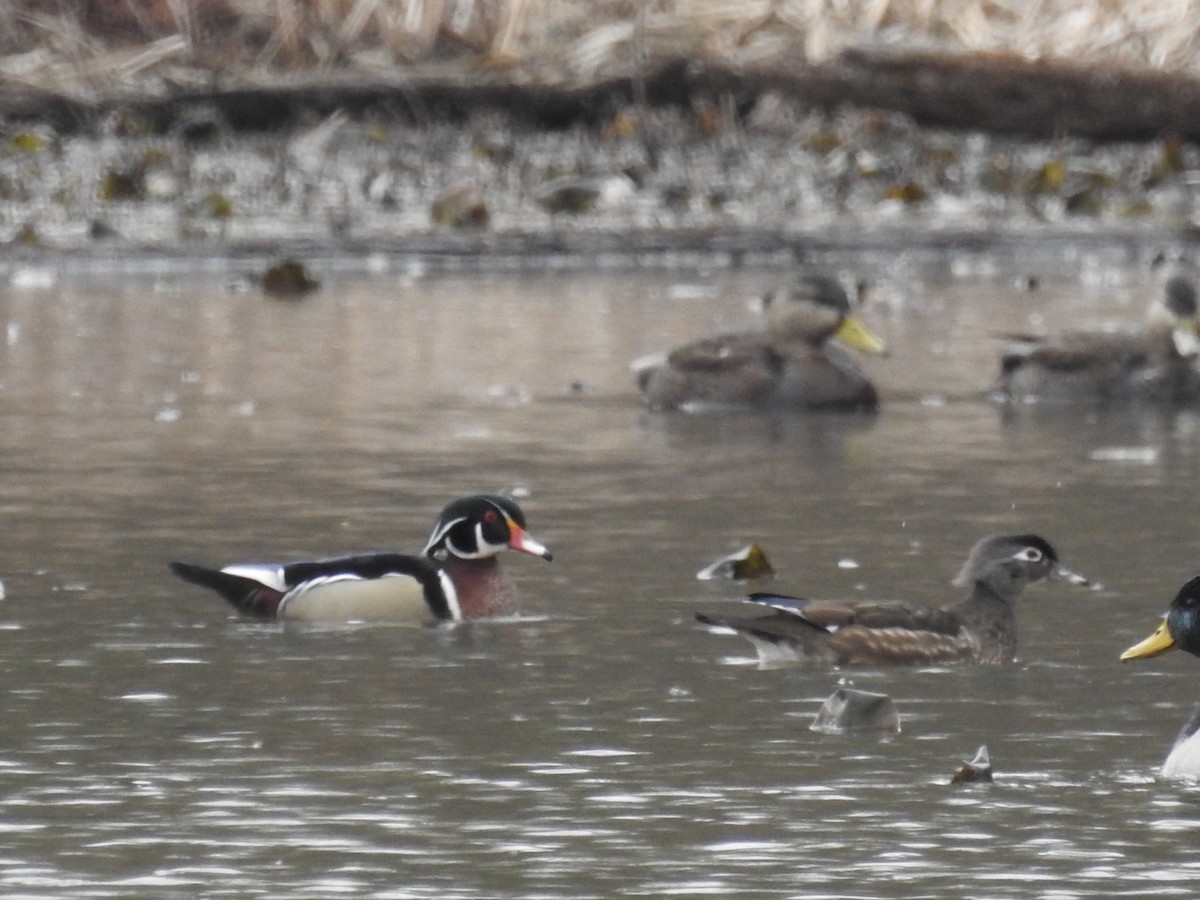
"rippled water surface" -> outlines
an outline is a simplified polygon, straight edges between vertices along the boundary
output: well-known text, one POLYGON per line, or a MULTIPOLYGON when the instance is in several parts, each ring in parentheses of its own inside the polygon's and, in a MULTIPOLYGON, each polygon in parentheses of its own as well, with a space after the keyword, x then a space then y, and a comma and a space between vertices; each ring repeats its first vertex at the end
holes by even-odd
POLYGON ((1200 662, 1180 654, 1122 667, 1118 652, 1151 630, 1179 584, 1200 565, 1198 414, 1003 412, 980 398, 994 372, 998 334, 1140 317, 1154 275, 1137 261, 1080 258, 1044 269, 1038 291, 1018 288, 1011 264, 868 261, 874 287, 865 314, 896 350, 888 359, 866 361, 885 398, 878 417, 662 416, 641 409, 626 368, 631 359, 695 335, 755 322, 747 302, 784 271, 444 275, 324 273, 325 290, 297 304, 221 290, 227 272, 18 277, 0 291, 0 520, 3 524, 0 618, 0 894, 7 898, 181 897, 550 898, 701 896, 968 898, 1196 897, 1200 793, 1155 777, 1170 740, 1200 691, 1200 662), (998 530, 1038 530, 1103 591, 1039 584, 1022 598, 1020 661, 1009 667, 919 671, 760 669, 747 642, 698 627, 692 613, 732 606, 742 588, 693 578, 714 557, 757 539, 780 571, 774 587, 816 597, 871 597, 938 603, 956 598, 949 583, 976 537, 998 530), (164 562, 291 558, 386 547, 417 550, 444 500, 481 489, 519 490, 532 532, 555 549, 553 564, 513 554, 506 561, 526 596, 522 618, 453 628, 291 628, 236 619, 218 598, 171 579, 164 562), (844 683, 893 695, 904 727, 891 741, 815 733, 808 727, 822 700, 844 683), (998 772, 994 785, 949 787, 950 774, 986 742, 998 772))

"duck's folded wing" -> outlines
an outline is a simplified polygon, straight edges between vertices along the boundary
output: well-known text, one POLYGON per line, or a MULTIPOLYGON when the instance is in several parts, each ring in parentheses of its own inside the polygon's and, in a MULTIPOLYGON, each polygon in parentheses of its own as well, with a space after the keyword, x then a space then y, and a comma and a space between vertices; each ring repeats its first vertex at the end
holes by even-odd
POLYGON ((215 569, 183 562, 170 562, 170 569, 183 580, 215 591, 242 613, 261 618, 273 619, 281 600, 287 592, 280 567, 263 565, 232 566, 225 569, 215 569))
POLYGON ((894 627, 873 628, 851 625, 830 634, 827 640, 828 650, 840 665, 955 665, 973 661, 977 649, 967 635, 961 631, 955 634, 936 631, 894 627))
POLYGON ((1002 356, 1002 369, 1008 372, 1025 365, 1036 365, 1048 370, 1063 372, 1073 372, 1098 367, 1105 368, 1113 366, 1124 367, 1145 362, 1145 348, 1135 335, 1123 332, 1071 332, 1053 340, 1027 340, 1008 346, 1002 356))
POLYGON ((896 628, 956 635, 960 629, 959 618, 952 612, 940 608, 916 607, 891 603, 852 603, 818 602, 765 593, 755 593, 746 597, 749 601, 772 608, 801 619, 811 626, 830 632, 855 625, 870 629, 896 628))
POLYGON ((752 370, 762 370, 764 378, 774 379, 779 376, 784 361, 770 346, 761 334, 744 333, 740 334, 730 334, 698 340, 672 350, 667 357, 667 364, 679 370, 684 371, 713 373, 752 370))
MULTIPOLYGON (((780 619, 789 618, 794 621, 789 625, 777 620, 758 623, 753 628, 760 635, 772 634, 795 640, 801 635, 811 642, 814 635, 820 635, 827 655, 839 664, 889 665, 950 665, 971 661, 975 649, 970 639, 963 631, 958 616, 949 610, 884 603, 846 604, 805 602, 794 610, 775 613, 780 619), (805 633, 795 621, 802 622, 809 627, 805 633)), ((761 594, 754 602, 765 602, 761 594)))
POLYGON ((304 582, 331 577, 350 577, 366 580, 371 580, 393 575, 402 575, 425 581, 436 577, 437 567, 424 558, 402 554, 379 552, 291 563, 281 567, 284 583, 290 589, 304 582))
MULTIPOLYGON (((852 624, 872 629, 902 629, 948 635, 957 635, 961 629, 961 623, 957 615, 950 611, 931 607, 911 607, 900 604, 869 603, 852 605, 849 610, 851 620, 843 624, 852 624)), ((819 614, 820 610, 813 610, 808 613, 810 617, 819 614)))

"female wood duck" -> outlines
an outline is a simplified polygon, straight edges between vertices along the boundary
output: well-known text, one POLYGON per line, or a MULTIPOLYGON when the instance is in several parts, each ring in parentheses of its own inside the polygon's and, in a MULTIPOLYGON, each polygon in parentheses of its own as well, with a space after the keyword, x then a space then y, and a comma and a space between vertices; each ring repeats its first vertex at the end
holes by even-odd
MULTIPOLYGON (((1124 651, 1120 657, 1122 661, 1148 658, 1177 648, 1195 656, 1200 656, 1200 575, 1196 575, 1180 588, 1161 624, 1152 635, 1124 651)), ((1200 706, 1197 707, 1179 734, 1161 770, 1163 776, 1168 778, 1189 777, 1200 777, 1200 706)))
POLYGON ((1200 400, 1200 376, 1193 364, 1200 347, 1196 290, 1188 279, 1176 276, 1167 281, 1163 295, 1151 305, 1146 324, 1140 331, 1112 332, 1071 332, 1054 339, 1022 338, 1002 355, 1000 375, 994 392, 1003 399, 1026 402, 1043 401, 1056 403, 1130 401, 1185 403, 1200 400))
POLYGON ((241 612, 258 618, 316 622, 439 620, 458 621, 508 613, 519 605, 516 587, 500 567, 497 555, 509 548, 550 560, 551 552, 525 531, 525 515, 512 499, 495 495, 475 495, 452 501, 442 511, 420 556, 384 552, 284 564, 243 564, 214 569, 173 561, 169 567, 182 579, 215 590, 241 612))
POLYGON ((747 599, 772 609, 757 616, 720 616, 696 614, 700 622, 731 628, 753 641, 763 662, 792 661, 839 665, 940 665, 1009 663, 1015 658, 1017 632, 1014 602, 1026 585, 1046 579, 1061 579, 1077 585, 1088 585, 1088 580, 1063 566, 1049 543, 1034 534, 991 536, 976 543, 954 584, 971 587, 971 593, 959 603, 939 608, 920 608, 884 603, 832 604, 762 593, 751 594, 747 599))
POLYGON ((768 294, 764 299, 766 331, 728 334, 700 340, 635 362, 632 367, 647 403, 657 409, 704 406, 741 406, 808 410, 873 411, 878 405, 877 391, 849 354, 827 343, 833 337, 864 352, 883 353, 885 346, 852 312, 846 292, 833 277, 808 273, 789 288, 768 294))

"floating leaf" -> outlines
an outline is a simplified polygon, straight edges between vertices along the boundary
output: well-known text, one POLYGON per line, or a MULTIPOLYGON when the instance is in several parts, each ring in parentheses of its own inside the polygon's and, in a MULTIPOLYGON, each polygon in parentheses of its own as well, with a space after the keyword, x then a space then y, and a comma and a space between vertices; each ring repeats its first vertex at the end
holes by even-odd
POLYGON ((827 155, 831 153, 842 146, 842 140, 835 134, 827 132, 816 132, 806 137, 804 141, 809 148, 816 153, 823 156, 827 155))
POLYGON ((1143 218, 1154 214, 1154 205, 1145 199, 1139 199, 1130 203, 1121 211, 1120 215, 1125 218, 1143 218))
POLYGON ((152 121, 147 117, 129 110, 120 110, 111 121, 111 126, 114 134, 121 137, 141 137, 152 133, 154 129, 152 121))
POLYGON ((25 153, 38 153, 46 148, 47 141, 42 135, 31 131, 22 131, 11 136, 7 142, 7 150, 25 153))
POLYGON ((1038 193, 1059 193, 1062 189, 1066 179, 1066 166, 1061 160, 1052 160, 1043 164, 1035 174, 1029 187, 1031 192, 1038 193))
POLYGON ((27 223, 22 225, 13 239, 13 243, 26 247, 35 248, 43 246, 42 240, 34 225, 27 223))
POLYGON ((688 208, 692 198, 692 191, 690 185, 684 184, 675 184, 664 187, 662 197, 664 205, 671 209, 680 210, 688 208))
POLYGON ((717 560, 697 573, 696 578, 700 580, 709 580, 720 577, 741 581, 774 575, 774 571, 761 547, 756 543, 752 543, 734 553, 717 560))
POLYGON ((927 197, 927 192, 921 185, 915 182, 907 182, 890 186, 885 192, 885 199, 898 201, 907 204, 914 204, 924 201, 927 197))
POLYGON ((946 145, 928 147, 925 152, 926 161, 931 164, 943 168, 956 164, 960 158, 960 153, 957 147, 946 145))
POLYGON ((515 155, 515 149, 512 136, 509 132, 497 129, 493 129, 475 134, 472 140, 471 151, 476 157, 489 160, 498 164, 503 164, 512 160, 515 155))
POLYGON ((311 276, 302 263, 292 259, 286 259, 267 269, 261 280, 263 291, 269 295, 279 297, 298 297, 320 289, 320 282, 311 276))
POLYGON ((139 172, 110 170, 102 178, 97 191, 97 198, 104 202, 125 202, 140 201, 144 199, 144 190, 139 172))
POLYGON ((728 190, 724 188, 715 188, 710 190, 707 196, 707 203, 710 209, 717 210, 722 208, 731 201, 730 194, 728 190))
POLYGON ((117 233, 113 227, 107 222, 101 219, 92 219, 89 224, 88 231, 89 237, 94 240, 105 240, 117 237, 117 233))
POLYGON ((601 132, 602 137, 610 139, 633 138, 641 131, 641 123, 637 116, 627 111, 619 111, 608 122, 603 125, 601 132))
POLYGON ((1184 155, 1183 142, 1178 134, 1170 134, 1163 138, 1161 149, 1161 166, 1164 171, 1174 174, 1182 173, 1186 166, 1184 155))
POLYGON ((490 222, 490 214, 482 194, 478 188, 469 185, 452 188, 435 199, 431 207, 431 218, 434 223, 460 229, 473 229, 486 228, 490 222))
POLYGON ((206 195, 201 202, 199 212, 203 215, 216 219, 229 219, 234 213, 232 201, 222 193, 214 191, 206 195))
POLYGON ((557 179, 557 180, 546 186, 537 199, 542 206, 551 212, 556 213, 564 212, 578 214, 593 210, 600 195, 600 187, 596 182, 574 178, 557 179))
POLYGON ((1098 216, 1103 212, 1103 190, 1098 186, 1090 184, 1068 195, 1065 201, 1065 210, 1069 215, 1098 216))

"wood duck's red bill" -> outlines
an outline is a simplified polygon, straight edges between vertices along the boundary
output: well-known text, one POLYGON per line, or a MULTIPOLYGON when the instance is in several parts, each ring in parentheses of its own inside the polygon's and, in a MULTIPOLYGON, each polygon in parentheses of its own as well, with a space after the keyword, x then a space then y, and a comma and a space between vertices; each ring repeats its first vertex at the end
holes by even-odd
POLYGON ((508 522, 510 533, 508 547, 512 549, 545 559, 549 562, 553 557, 551 551, 530 535, 510 518, 508 522))

